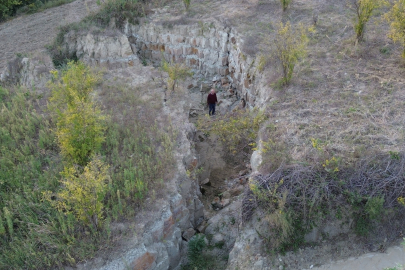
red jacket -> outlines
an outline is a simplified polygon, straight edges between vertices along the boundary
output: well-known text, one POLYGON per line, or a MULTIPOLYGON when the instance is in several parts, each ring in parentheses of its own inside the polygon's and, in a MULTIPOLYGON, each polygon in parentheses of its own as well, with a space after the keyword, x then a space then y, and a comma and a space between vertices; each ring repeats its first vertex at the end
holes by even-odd
POLYGON ((214 104, 218 102, 217 99, 216 93, 213 94, 209 93, 207 99, 207 103, 210 104, 214 104))

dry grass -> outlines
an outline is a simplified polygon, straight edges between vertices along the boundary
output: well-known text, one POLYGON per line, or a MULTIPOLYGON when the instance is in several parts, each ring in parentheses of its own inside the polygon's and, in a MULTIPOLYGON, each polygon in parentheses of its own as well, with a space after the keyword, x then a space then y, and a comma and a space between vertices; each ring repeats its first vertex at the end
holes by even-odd
POLYGON ((271 94, 269 110, 272 124, 278 129, 282 128, 285 132, 273 138, 286 144, 292 160, 303 160, 311 147, 310 138, 317 138, 326 143, 328 150, 350 162, 359 157, 359 149, 367 149, 367 151, 399 151, 404 143, 403 124, 405 120, 402 109, 405 102, 404 75, 404 62, 400 57, 400 48, 391 42, 386 36, 389 27, 376 16, 367 25, 364 43, 355 44, 355 36, 351 20, 353 13, 346 5, 346 1, 314 1, 295 1, 284 15, 276 1, 259 1, 245 8, 245 13, 232 17, 235 27, 247 37, 244 50, 249 53, 252 47, 258 48, 266 54, 270 53, 268 43, 254 44, 249 37, 258 37, 254 40, 269 40, 274 34, 273 27, 277 22, 289 20, 294 23, 302 23, 309 27, 312 23, 312 14, 318 11, 319 17, 315 33, 310 34, 310 40, 308 48, 308 57, 296 67, 291 85, 281 90, 274 90, 271 86, 279 77, 280 71, 277 66, 267 67, 264 72, 271 94))

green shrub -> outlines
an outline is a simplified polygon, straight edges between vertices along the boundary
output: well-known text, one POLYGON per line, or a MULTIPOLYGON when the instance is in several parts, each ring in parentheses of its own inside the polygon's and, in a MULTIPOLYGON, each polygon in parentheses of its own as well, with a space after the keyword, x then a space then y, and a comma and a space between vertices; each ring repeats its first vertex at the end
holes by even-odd
POLYGON ((203 252, 206 247, 205 236, 201 234, 199 234, 195 236, 188 242, 188 259, 189 267, 191 267, 191 269, 206 269, 208 262, 205 257, 204 258, 203 252))
POLYGON ((278 60, 281 65, 283 77, 279 83, 282 85, 288 85, 291 81, 294 69, 299 60, 306 56, 307 52, 306 46, 307 46, 308 39, 306 34, 307 30, 301 25, 296 28, 291 26, 290 21, 285 24, 280 22, 277 28, 276 32, 276 36, 272 42, 274 47, 274 55, 278 60))
POLYGON ((362 41, 364 38, 364 34, 366 25, 375 10, 379 8, 387 2, 384 0, 352 0, 353 4, 353 8, 355 12, 354 27, 355 32, 356 34, 356 38, 358 42, 362 41))
POLYGON ((396 0, 390 11, 384 15, 385 19, 390 23, 390 30, 388 36, 390 38, 395 42, 399 42, 403 47, 402 57, 405 58, 405 4, 405 0, 396 0))
POLYGON ((8 17, 12 15, 15 10, 17 6, 21 5, 22 2, 19 0, 4 0, 0 2, 0 22, 8 17))
POLYGON ((380 219, 384 209, 383 207, 384 205, 384 198, 382 197, 372 197, 368 199, 366 204, 365 207, 365 211, 370 219, 372 220, 376 220, 380 219))
POLYGON ((30 14, 41 11, 45 9, 62 5, 73 1, 75 0, 4 0, 0 2, 0 22, 9 18, 17 14, 27 13, 30 14))
POLYGON ((166 72, 168 72, 167 73, 169 77, 167 84, 167 89, 170 89, 172 93, 173 92, 175 91, 175 87, 178 85, 178 81, 184 81, 187 77, 191 77, 193 74, 188 67, 183 64, 177 63, 170 63, 164 60, 162 62, 162 70, 166 72))
POLYGON ((53 80, 48 85, 52 91, 52 95, 50 99, 49 109, 53 112, 55 121, 57 125, 56 133, 62 154, 68 164, 76 164, 84 167, 91 160, 93 156, 99 149, 104 139, 104 132, 105 128, 103 122, 105 118, 91 100, 91 93, 95 84, 100 80, 100 75, 93 72, 86 66, 82 63, 69 62, 66 70, 63 71, 60 80, 57 71, 55 71, 53 80))
POLYGON ((104 197, 108 190, 107 187, 107 180, 109 179, 108 168, 101 160, 96 159, 87 164, 87 165, 83 170, 73 167, 65 167, 64 171, 60 174, 63 176, 62 187, 56 195, 57 201, 52 200, 51 193, 44 193, 46 199, 58 209, 62 213, 73 213, 76 217, 80 221, 86 226, 90 226, 93 228, 98 229, 102 228, 104 216, 104 204, 103 206, 104 197))
POLYGON ((221 116, 217 116, 214 120, 210 119, 208 115, 203 118, 198 120, 197 124, 198 128, 204 132, 211 133, 219 136, 219 140, 223 142, 227 147, 230 153, 233 155, 239 152, 247 151, 248 152, 256 146, 255 141, 261 124, 267 119, 267 115, 263 111, 255 109, 256 110, 250 111, 238 110, 226 115, 221 116))

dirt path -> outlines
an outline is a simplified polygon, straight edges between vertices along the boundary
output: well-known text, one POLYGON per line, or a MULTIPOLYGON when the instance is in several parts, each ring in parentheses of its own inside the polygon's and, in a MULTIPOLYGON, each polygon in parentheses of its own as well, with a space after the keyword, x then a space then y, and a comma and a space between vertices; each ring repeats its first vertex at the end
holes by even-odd
POLYGON ((21 16, 7 22, 0 24, 0 76, 9 61, 13 59, 17 53, 28 54, 34 51, 38 51, 45 50, 45 46, 50 43, 56 37, 59 27, 70 23, 79 21, 90 13, 98 8, 95 0, 77 0, 77 1, 64 5, 46 10, 42 12, 30 15, 21 16))
MULTIPOLYGON (((386 253, 368 253, 363 255, 359 257, 355 257, 340 261, 338 261, 328 264, 322 266, 318 268, 311 268, 317 270, 355 270, 359 269, 376 270, 382 270, 386 268, 394 267, 400 265, 405 266, 405 248, 402 246, 395 246, 387 249, 386 253)), ((398 267, 397 270, 401 270, 405 268, 398 267)))

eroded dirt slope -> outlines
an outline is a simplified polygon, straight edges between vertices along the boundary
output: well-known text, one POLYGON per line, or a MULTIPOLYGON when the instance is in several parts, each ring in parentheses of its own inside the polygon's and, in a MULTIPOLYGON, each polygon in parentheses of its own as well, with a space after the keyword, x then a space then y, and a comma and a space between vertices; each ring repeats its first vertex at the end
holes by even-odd
POLYGON ((27 55, 31 52, 45 50, 45 46, 51 43, 56 36, 58 32, 59 27, 73 22, 77 22, 81 20, 91 12, 99 8, 95 0, 77 0, 77 1, 64 5, 46 10, 42 12, 30 15, 21 16, 9 21, 0 24, 0 75, 9 61, 13 59, 18 54, 27 55))

